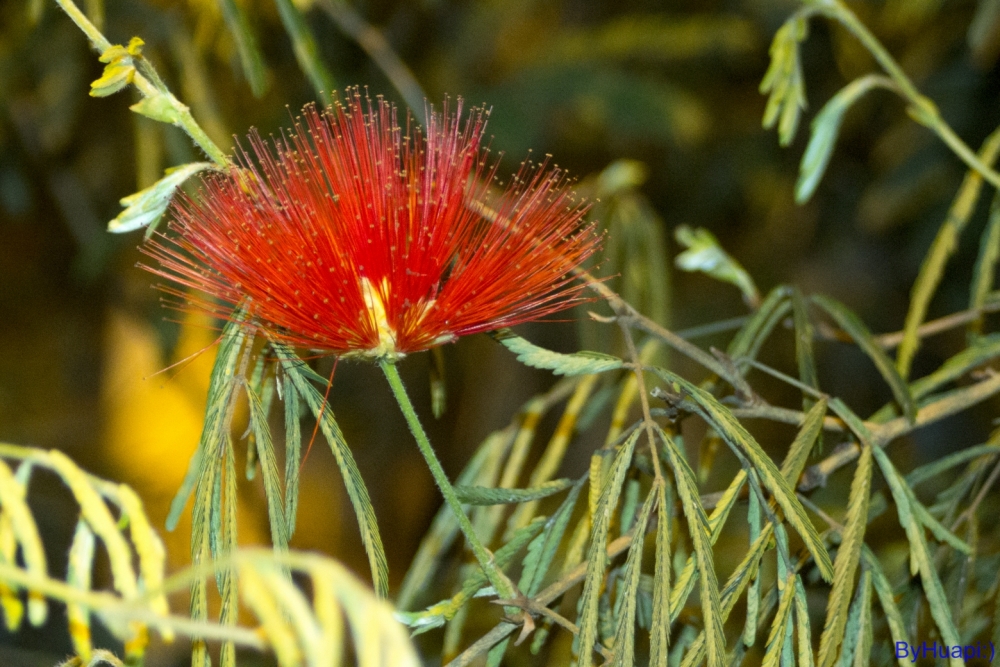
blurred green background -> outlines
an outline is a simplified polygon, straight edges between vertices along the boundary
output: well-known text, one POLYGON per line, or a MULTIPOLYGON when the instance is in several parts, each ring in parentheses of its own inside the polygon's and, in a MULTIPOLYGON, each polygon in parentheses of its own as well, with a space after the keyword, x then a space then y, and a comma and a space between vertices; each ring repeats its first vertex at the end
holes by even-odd
MULTIPOLYGON (((797 5, 783 1, 517 0, 378 0, 348 3, 324 0, 296 5, 326 71, 303 72, 280 12, 291 5, 267 0, 91 0, 81 5, 115 44, 141 35, 149 58, 215 141, 228 149, 253 126, 266 136, 290 125, 292 115, 322 89, 362 85, 405 106, 424 97, 439 107, 446 94, 491 107, 491 148, 504 153, 501 174, 513 171, 524 156, 549 154, 578 179, 580 192, 601 198, 593 210, 614 233, 600 274, 644 312, 675 329, 746 314, 738 291, 705 277, 675 272, 673 229, 680 224, 709 228, 765 291, 782 282, 833 295, 858 311, 876 333, 900 329, 913 279, 965 171, 962 165, 931 133, 915 124, 889 92, 874 92, 849 111, 830 168, 811 202, 795 206, 792 193, 808 127, 785 149, 760 124, 766 100, 758 91, 773 34, 797 5)), ((102 67, 75 25, 47 0, 1 0, 0 5, 0 440, 62 449, 94 473, 136 485, 160 526, 198 435, 212 351, 162 373, 157 372, 213 343, 211 322, 171 322, 147 273, 135 268, 142 234, 108 235, 105 225, 121 211, 117 200, 153 183, 166 167, 201 159, 184 134, 128 112, 132 91, 101 99, 87 96, 102 67)), ((973 149, 995 128, 1000 87, 1000 2, 888 0, 851 5, 973 149)), ((373 497, 397 586, 439 501, 379 373, 364 363, 339 365, 332 401, 373 497)), ((547 374, 526 369, 481 335, 445 349, 448 409, 439 421, 430 417, 429 354, 405 361, 403 371, 450 473, 455 474, 484 435, 508 422, 524 400, 553 382, 547 374)), ((323 549, 365 573, 364 555, 329 452, 317 445, 305 467, 296 547, 323 549)), ((810 117, 837 89, 876 65, 849 35, 816 19, 802 51, 810 117)), ((819 357, 822 386, 864 414, 891 397, 864 356, 843 346, 823 345, 819 357)), ((992 411, 988 405, 922 433, 894 451, 920 459, 983 439, 992 411)), ((987 205, 981 203, 932 308, 930 318, 963 309, 987 205)), ((50 627, 3 640, 20 651, 10 664, 49 664, 70 649, 58 619, 50 627)), ((565 323, 527 326, 522 333, 546 347, 615 347, 607 331, 565 323)), ((62 563, 75 519, 59 488, 32 488, 45 512, 53 563, 62 563)), ((242 540, 264 543, 267 533, 262 489, 243 486, 242 540)), ((916 360, 916 377, 962 348, 964 333, 928 339, 916 360)), ((186 525, 169 538, 173 568, 186 563, 186 525)), ((793 354, 790 345, 764 350, 764 360, 786 367, 793 354)), ((584 468, 590 454, 585 441, 566 466, 584 468)))

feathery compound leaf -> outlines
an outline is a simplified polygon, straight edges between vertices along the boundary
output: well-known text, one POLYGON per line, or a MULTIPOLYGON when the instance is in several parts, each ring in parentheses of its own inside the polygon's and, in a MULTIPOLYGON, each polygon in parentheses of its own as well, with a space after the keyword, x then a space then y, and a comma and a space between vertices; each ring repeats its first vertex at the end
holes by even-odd
POLYGON ((879 372, 886 381, 908 420, 913 423, 916 417, 917 407, 909 388, 891 360, 884 351, 875 341, 869 329, 857 316, 841 303, 831 298, 816 294, 811 299, 835 320, 839 326, 851 336, 866 355, 872 360, 879 372))
POLYGON ((800 11, 787 20, 776 33, 770 48, 770 64, 760 85, 760 92, 765 94, 770 93, 762 123, 764 129, 769 129, 778 123, 780 145, 785 146, 790 144, 796 132, 801 112, 806 106, 805 91, 798 49, 801 42, 805 40, 808 32, 808 24, 805 16, 800 11))
POLYGON ((854 600, 850 607, 848 620, 846 624, 844 641, 837 667, 847 667, 867 665, 871 646, 870 636, 871 616, 871 574, 867 571, 863 571, 858 584, 854 600), (865 641, 866 630, 868 635, 868 642, 865 641))
POLYGON ((795 606, 794 610, 798 643, 798 667, 814 667, 811 629, 810 624, 808 603, 805 590, 800 576, 795 575, 795 606))
POLYGON ((518 587, 527 596, 532 597, 539 591, 558 549, 580 494, 585 478, 581 478, 572 487, 565 501, 546 524, 544 529, 528 546, 518 587))
MULTIPOLYGON (((983 307, 994 284, 997 264, 1000 259, 1000 193, 995 193, 991 202, 988 223, 981 236, 980 243, 980 249, 974 269, 970 292, 969 309, 978 309, 983 307)), ((979 334, 982 329, 982 316, 970 326, 970 331, 979 334)))
POLYGON ((661 482, 653 485, 639 513, 630 545, 623 575, 622 589, 619 593, 621 609, 615 634, 613 654, 611 664, 616 667, 632 667, 635 663, 635 619, 643 550, 647 523, 658 494, 661 482))
MULTIPOLYGON (((930 303, 944 274, 945 264, 958 248, 959 237, 973 214, 983 183, 982 176, 975 170, 969 169, 936 236, 923 261, 918 275, 911 288, 910 306, 904 323, 903 336, 897 354, 897 366, 902 377, 908 377, 911 363, 920 343, 917 329, 923 321, 930 303)), ((984 164, 992 166, 1000 152, 1000 130, 996 130, 984 140, 978 155, 984 164)))
POLYGON ((518 489, 472 486, 456 486, 455 491, 460 501, 465 504, 478 506, 517 503, 544 498, 556 494, 575 484, 571 479, 557 479, 533 488, 518 489))
POLYGON ((777 612, 769 633, 762 667, 776 667, 781 657, 786 637, 786 629, 795 596, 795 575, 790 573, 784 582, 779 582, 780 600, 777 612))
POLYGON ((285 489, 284 493, 285 503, 284 515, 286 524, 286 531, 289 538, 294 534, 296 523, 299 489, 300 475, 301 441, 301 429, 299 409, 299 396, 292 380, 283 383, 284 391, 285 453, 285 489))
POLYGON ((255 436, 256 449, 258 454, 267 503, 272 543, 277 550, 286 550, 289 538, 283 505, 282 486, 271 436, 264 408, 256 392, 248 385, 246 389, 248 398, 251 428, 255 436))
POLYGON ((753 280, 743 267, 723 249, 714 235, 703 227, 693 229, 686 225, 680 225, 675 230, 675 239, 687 249, 676 256, 675 263, 679 269, 689 272, 702 272, 720 281, 729 283, 739 288, 747 304, 755 308, 760 302, 760 294, 753 280))
POLYGON ((801 536, 814 559, 824 580, 831 581, 833 574, 833 567, 828 552, 791 486, 771 459, 762 449, 759 444, 726 407, 710 394, 677 375, 656 367, 649 369, 672 386, 675 393, 684 393, 692 398, 698 414, 722 436, 738 456, 747 460, 760 474, 761 480, 785 514, 786 518, 801 536))
POLYGON ((650 667, 667 667, 670 631, 670 585, 671 565, 670 544, 671 520, 670 504, 667 498, 667 483, 659 484, 657 492, 657 527, 654 581, 652 599, 653 610, 650 631, 650 667))
POLYGON ((589 550, 587 556, 588 566, 580 605, 579 626, 580 667, 590 667, 593 663, 593 648, 597 639, 598 607, 602 585, 604 581, 607 558, 607 538, 612 517, 619 498, 640 431, 636 430, 620 447, 603 486, 594 517, 589 550))
MULTIPOLYGON (((769 522, 764 527, 761 534, 748 551, 739 565, 727 581, 726 585, 721 593, 721 607, 723 624, 728 619, 737 602, 751 581, 757 574, 761 559, 771 540, 773 532, 773 524, 769 522)), ((696 636, 681 663, 681 667, 693 667, 702 663, 705 659, 706 652, 705 639, 705 632, 703 631, 696 636)), ((764 602, 763 608, 768 612, 770 603, 764 602)), ((678 648, 679 642, 674 647, 675 652, 678 648)))
POLYGON ((528 366, 541 369, 552 370, 554 374, 572 376, 599 373, 621 368, 623 364, 621 359, 601 353, 585 351, 571 354, 556 353, 537 346, 518 336, 509 329, 502 329, 492 333, 492 337, 503 345, 517 356, 518 361, 528 366))
POLYGON ((108 223, 108 231, 114 233, 124 233, 148 226, 152 230, 164 214, 177 188, 196 173, 215 168, 214 164, 207 162, 198 162, 183 165, 165 170, 165 176, 149 187, 121 199, 120 203, 125 209, 114 219, 108 223))
POLYGON ((943 385, 958 379, 973 369, 1000 357, 1000 334, 994 333, 978 337, 967 347, 944 362, 937 370, 913 382, 910 388, 914 398, 919 399, 928 395, 943 385))
POLYGON ((710 667, 722 666, 725 660, 725 636, 723 630, 724 623, 712 550, 712 532, 699 496, 694 474, 685 458, 667 432, 658 427, 657 431, 664 445, 665 453, 674 476, 683 511, 687 520, 700 576, 700 593, 707 646, 708 663, 710 667))
MULTIPOLYGON (((816 368, 813 348, 814 330, 808 312, 808 304, 802 294, 797 288, 793 288, 792 293, 793 318, 794 322, 796 359, 800 381, 815 389, 819 388, 818 374, 816 368)), ((811 399, 803 398, 807 408, 811 403, 811 399)))
POLYGON ((303 369, 308 367, 290 348, 283 344, 271 342, 284 372, 315 416, 337 462, 358 522, 363 543, 368 557, 375 590, 380 596, 386 596, 388 589, 388 566, 375 515, 368 492, 351 452, 335 419, 332 409, 324 400, 323 394, 309 382, 309 376, 303 369))
POLYGON ((794 485, 802 473, 811 451, 821 432, 827 409, 827 399, 821 399, 812 406, 805 416, 802 426, 789 448, 781 467, 781 474, 790 484, 794 485))
MULTIPOLYGON (((167 530, 171 531, 175 528, 196 484, 203 474, 202 470, 206 463, 206 453, 216 451, 218 442, 229 429, 231 418, 230 406, 241 383, 237 381, 236 372, 243 343, 246 337, 242 324, 245 313, 240 309, 234 313, 232 320, 227 323, 223 330, 217 356, 211 372, 204 423, 198 447, 191 459, 184 479, 179 490, 172 501, 166 523, 167 530)), ((194 534, 198 533, 201 527, 196 523, 192 529, 194 534)))
MULTIPOLYGON (((921 580, 933 617, 945 644, 956 645, 960 643, 960 637, 951 615, 951 609, 927 545, 922 527, 912 510, 910 500, 912 492, 891 462, 887 454, 880 447, 873 447, 872 451, 884 478, 889 486, 898 512, 900 523, 906 532, 909 543, 911 558, 915 560, 911 567, 915 566, 921 575, 921 580)), ((950 658, 951 667, 959 667, 965 664, 961 658, 950 658)))
MULTIPOLYGON (((758 613, 760 597, 760 577, 754 577, 747 594, 746 615, 742 637, 743 644, 748 647, 753 646, 756 637, 758 621, 758 613)), ((750 544, 752 545, 760 535, 761 527, 761 509, 757 493, 750 491, 749 496, 748 519, 750 544)))
MULTIPOLYGON (((885 574, 877 558, 867 545, 863 545, 862 551, 863 567, 871 574, 873 585, 886 619, 894 645, 900 642, 907 642, 907 632, 902 616, 896 603, 892 586, 885 574)), ((897 661, 900 667, 910 664, 906 657, 897 655, 897 661)))
POLYGON ((834 565, 834 577, 833 586, 828 598, 826 619, 821 639, 817 663, 819 667, 827 667, 835 662, 838 648, 843 640, 849 605, 854 585, 854 577, 860 562, 865 530, 868 518, 868 506, 871 488, 872 458, 872 447, 868 444, 863 444, 856 472, 851 487, 841 544, 834 565))
MULTIPOLYGON (((739 498, 739 494, 747 478, 746 470, 740 469, 717 503, 708 519, 708 523, 711 534, 710 539, 713 546, 720 536, 730 513, 739 498)), ((670 624, 676 621, 697 580, 697 555, 690 553, 669 597, 670 624)))
POLYGON ((866 93, 876 87, 893 88, 893 82, 887 76, 870 74, 856 79, 843 88, 827 102, 813 120, 811 137, 801 160, 800 172, 795 191, 796 203, 803 204, 810 199, 823 175, 828 164, 846 111, 866 93))

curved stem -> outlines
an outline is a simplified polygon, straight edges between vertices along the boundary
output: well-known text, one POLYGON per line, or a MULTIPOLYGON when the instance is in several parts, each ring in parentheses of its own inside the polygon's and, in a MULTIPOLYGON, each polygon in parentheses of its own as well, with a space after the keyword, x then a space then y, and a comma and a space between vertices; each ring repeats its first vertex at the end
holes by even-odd
POLYGON ((461 504, 456 493, 432 447, 406 391, 395 363, 387 358, 378 362, 384 373, 411 432, 415 438, 421 453, 424 457, 438 487, 455 516, 461 529, 486 576, 500 598, 511 599, 516 597, 517 593, 512 583, 497 567, 492 554, 483 546, 461 504))
MULTIPOLYGON (((226 153, 214 143, 192 116, 188 107, 177 99, 166 87, 147 61, 145 68, 151 73, 152 81, 137 69, 133 76, 132 82, 144 97, 162 96, 177 114, 177 120, 172 123, 185 131, 198 147, 218 165, 224 168, 230 163, 226 153)), ((59 5, 88 38, 95 49, 102 54, 112 47, 111 43, 79 9, 72 0, 55 0, 59 5)))
POLYGON ((987 181, 1000 189, 1000 175, 981 160, 969 146, 957 136, 951 127, 942 119, 936 106, 933 101, 921 93, 884 46, 864 24, 848 7, 838 0, 824 0, 816 4, 816 10, 839 22, 860 41, 898 86, 900 91, 911 105, 910 114, 916 121, 932 130, 968 167, 977 172, 987 181))

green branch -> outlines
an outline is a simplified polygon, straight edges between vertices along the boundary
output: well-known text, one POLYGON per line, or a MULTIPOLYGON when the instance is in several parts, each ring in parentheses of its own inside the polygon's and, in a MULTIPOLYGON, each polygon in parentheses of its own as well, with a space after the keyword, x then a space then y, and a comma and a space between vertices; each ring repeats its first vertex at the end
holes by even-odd
POLYGON ((505 599, 514 599, 517 595, 515 587, 496 565, 493 556, 483 545, 476 534, 471 522, 465 512, 454 488, 447 476, 420 422, 403 384, 395 363, 391 360, 383 359, 380 364, 409 427, 446 502, 452 510, 481 567, 499 597, 505 599))

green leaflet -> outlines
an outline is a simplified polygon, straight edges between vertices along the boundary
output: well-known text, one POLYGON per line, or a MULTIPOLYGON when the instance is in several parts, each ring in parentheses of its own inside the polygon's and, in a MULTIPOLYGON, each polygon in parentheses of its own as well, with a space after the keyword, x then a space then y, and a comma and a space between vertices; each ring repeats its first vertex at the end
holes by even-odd
MULTIPOLYGON (((923 586, 930 608, 931 614, 941 634, 942 641, 948 645, 960 644, 960 637, 952 619, 950 606, 928 548, 924 535, 922 526, 914 515, 911 508, 909 487, 893 466, 889 458, 881 448, 875 447, 871 449, 883 475, 888 484, 897 507, 900 523, 905 530, 910 544, 911 570, 915 569, 920 572, 923 586)), ((951 658, 951 667, 958 667, 964 664, 961 658, 951 658)))
POLYGON ((723 249, 713 234, 704 228, 692 229, 686 225, 679 225, 675 231, 675 239, 687 249, 676 257, 675 264, 679 269, 689 272, 703 272, 717 280, 731 284, 739 288, 747 304, 756 307, 760 302, 760 294, 752 278, 740 264, 723 249))
POLYGON ((828 552, 791 486, 771 459, 728 409, 713 396, 679 376, 663 369, 652 367, 651 371, 672 386, 672 391, 690 396, 700 415, 720 434, 739 456, 744 457, 759 473, 762 481, 783 511, 787 519, 802 537, 825 580, 830 581, 833 575, 833 568, 828 552))
POLYGON ((299 396, 292 381, 283 382, 284 392, 285 450, 285 507, 284 514, 286 526, 286 532, 289 538, 294 534, 296 523, 300 476, 301 442, 301 430, 299 404, 299 396))
MULTIPOLYGON (((863 566, 871 575, 873 585, 888 624, 893 643, 908 641, 908 636, 903 619, 896 603, 892 586, 885 574, 877 557, 867 546, 863 544, 862 551, 863 566)), ((905 667, 910 664, 906 657, 900 657, 896 659, 900 667, 905 667)))
POLYGON ((825 311, 853 338, 860 348, 873 362, 880 373, 886 381, 908 420, 912 423, 916 420, 917 407, 913 397, 901 374, 882 348, 876 343, 873 336, 867 327, 857 316, 838 301, 822 295, 814 295, 811 300, 825 311))
POLYGON ((794 485, 801 475, 812 449, 820 435, 827 410, 827 403, 826 399, 821 399, 810 408, 796 437, 790 446, 781 467, 781 474, 789 483, 794 485))
MULTIPOLYGON (((26 486, 19 481, 6 463, 0 460, 0 502, 14 538, 9 541, 20 548, 21 558, 27 571, 36 577, 43 578, 47 575, 47 565, 45 551, 38 528, 26 501, 26 486)), ((34 626, 41 626, 48 616, 48 606, 44 597, 35 594, 29 597, 29 622, 34 626)), ((12 546, 9 556, 1 559, 9 564, 15 563, 14 550, 17 547, 12 546)))
POLYGON ((795 596, 795 575, 790 572, 780 588, 780 599, 778 609, 770 630, 766 646, 762 667, 777 667, 782 654, 786 638, 786 629, 795 596))
MULTIPOLYGON (((746 470, 740 469, 708 518, 708 523, 711 533, 711 542, 713 546, 721 535, 724 526, 732 509, 735 505, 747 477, 746 470)), ((697 562, 696 554, 690 554, 669 596, 670 623, 675 622, 681 611, 696 582, 697 562)))
POLYGON ((843 646, 837 666, 842 667, 861 667, 869 663, 871 644, 871 574, 867 571, 863 571, 850 609, 843 646))
POLYGON ((144 227, 154 229, 166 210, 177 188, 190 177, 199 172, 217 167, 211 162, 197 162, 183 165, 165 170, 165 176, 149 187, 121 199, 120 203, 125 209, 114 219, 108 223, 108 231, 114 233, 125 233, 144 227))
POLYGON ((664 430, 658 429, 668 461, 673 472, 678 493, 689 528, 700 578, 700 593, 705 634, 708 638, 707 651, 709 667, 722 666, 725 660, 725 638, 723 627, 725 621, 721 608, 720 596, 712 551, 712 532, 699 496, 694 474, 685 458, 671 438, 664 430))
POLYGON ((801 205, 810 199, 821 179, 829 162, 846 111, 866 93, 877 87, 894 88, 892 80, 883 75, 870 74, 854 80, 835 94, 823 107, 812 121, 812 132, 809 142, 801 160, 799 177, 796 184, 795 201, 801 205))
MULTIPOLYGON (((753 646, 756 638, 760 592, 760 577, 754 577, 750 584, 747 596, 747 607, 742 640, 743 644, 748 647, 753 646)), ((748 519, 750 544, 754 543, 761 533, 761 509, 757 493, 751 492, 749 496, 748 519)))
POLYGON ((251 385, 246 387, 248 398, 251 428, 254 434, 264 486, 267 503, 272 543, 277 550, 286 550, 289 538, 282 497, 282 485, 269 427, 262 403, 251 385))
MULTIPOLYGON (((236 370, 245 337, 242 325, 245 314, 242 310, 235 312, 232 320, 224 327, 217 355, 211 374, 203 429, 198 448, 192 457, 185 478, 172 503, 166 522, 167 531, 172 531, 176 526, 198 479, 202 472, 203 461, 205 453, 217 451, 217 442, 223 433, 228 432, 231 419, 230 406, 241 383, 236 379, 236 370)), ((192 528, 197 533, 200 527, 196 525, 192 528)))
POLYGON ((796 631, 798 642, 798 667, 814 667, 813 656, 812 637, 809 616, 809 609, 805 589, 800 576, 796 575, 795 580, 795 611, 796 631))
POLYGON ((268 88, 267 74, 262 55, 258 45, 257 38, 250 25, 247 15, 235 0, 220 0, 222 14, 228 29, 234 40, 240 59, 243 72, 255 98, 261 98, 268 88))
POLYGON ((363 544, 367 553, 375 590, 383 598, 388 592, 388 567, 375 515, 366 486, 329 405, 324 402, 323 394, 309 382, 310 376, 319 377, 303 362, 288 346, 271 341, 272 346, 286 375, 319 422, 320 428, 336 459, 359 525, 363 544))
MULTIPOLYGON (((237 480, 234 448, 230 442, 225 453, 225 477, 221 500, 223 506, 220 510, 224 515, 222 530, 222 539, 218 551, 213 550, 212 557, 216 560, 228 560, 235 552, 238 544, 237 531, 237 480)), ((217 581, 222 600, 220 623, 225 626, 234 626, 238 623, 239 609, 239 597, 238 582, 232 567, 223 567, 217 571, 217 581)), ((223 643, 220 660, 222 667, 236 667, 236 645, 230 641, 223 643)))
MULTIPOLYGON (((982 234, 980 241, 980 249, 974 269, 970 290, 969 309, 981 309, 986 304, 988 296, 994 285, 997 262, 1000 261, 1000 193, 995 193, 991 202, 988 223, 982 234)), ((983 317, 981 316, 970 325, 969 331, 977 336, 982 333, 983 317)))
POLYGON ((315 38, 303 15, 292 0, 275 0, 280 17, 287 33, 292 42, 296 59, 300 67, 309 79, 319 97, 327 104, 330 100, 330 95, 335 87, 334 79, 320 57, 315 38))
POLYGON ((978 338, 962 351, 949 358, 935 371, 911 383, 911 391, 914 397, 918 399, 925 397, 938 388, 945 384, 961 377, 971 370, 1000 356, 1000 334, 992 333, 978 338))
MULTIPOLYGON (((797 288, 793 288, 791 301, 792 301, 795 338, 796 359, 799 376, 801 382, 815 389, 819 388, 818 374, 816 368, 813 347, 814 329, 808 313, 808 305, 806 300, 797 288)), ((808 408, 812 402, 812 398, 804 397, 804 407, 808 408)))
POLYGON ((670 582, 671 568, 670 535, 671 530, 670 521, 672 514, 667 495, 667 484, 659 485, 657 497, 657 527, 654 581, 652 600, 653 609, 650 631, 650 667, 667 667, 670 632, 670 582))
POLYGON ((799 54, 799 44, 804 41, 808 33, 807 14, 801 10, 787 20, 776 33, 770 48, 770 64, 760 85, 760 92, 765 94, 770 93, 762 122, 764 129, 771 129, 777 122, 780 146, 788 146, 796 134, 801 112, 806 106, 805 90, 799 54))
MULTIPOLYGON (((920 344, 917 329, 923 321, 930 303, 943 275, 946 263, 957 248, 960 236, 975 209, 983 183, 982 177, 976 170, 969 170, 953 201, 948 213, 924 259, 919 273, 911 289, 910 305, 904 324, 904 335, 897 354, 897 366, 902 377, 908 377, 912 360, 920 344)), ((1000 150, 1000 130, 994 130, 983 143, 978 156, 987 166, 994 163, 1000 150)))
POLYGON ((582 489, 585 478, 581 478, 574 485, 561 506, 547 523, 543 531, 529 544, 523 564, 522 572, 518 587, 524 594, 530 597, 538 593, 557 552, 582 489))
POLYGON ((844 639, 844 629, 847 622, 848 610, 854 585, 854 577, 860 563, 865 530, 867 524, 872 472, 872 445, 863 442, 857 469, 851 486, 841 543, 834 565, 834 577, 833 586, 828 598, 826 619, 821 637, 817 663, 819 667, 827 667, 835 662, 838 648, 844 639))
POLYGON ((981 456, 1000 453, 1000 444, 987 443, 967 448, 915 469, 905 476, 906 481, 912 488, 925 481, 934 477, 951 468, 981 456))
POLYGON ((622 602, 613 647, 612 665, 618 667, 632 667, 635 662, 635 618, 643 548, 647 525, 653 505, 657 501, 659 488, 663 484, 654 484, 649 493, 639 513, 626 561, 623 577, 624 582, 619 597, 622 602))
POLYGON ((455 490, 459 499, 463 504, 474 505, 489 505, 519 503, 544 498, 555 494, 568 488, 574 484, 573 480, 567 479, 556 479, 532 488, 519 489, 473 486, 456 486, 455 490))
POLYGON ((603 486, 593 519, 593 525, 587 559, 588 566, 580 606, 580 611, 577 624, 580 629, 579 636, 579 667, 591 667, 593 663, 593 648, 597 639, 598 605, 605 576, 607 556, 607 538, 612 517, 619 498, 640 431, 636 430, 621 446, 616 456, 603 486))
POLYGON ((601 353, 585 351, 571 354, 556 353, 537 346, 518 336, 509 329, 501 329, 490 335, 517 356, 518 361, 528 366, 541 369, 552 370, 554 374, 572 376, 599 373, 621 368, 623 363, 622 359, 601 353))
MULTIPOLYGON (((748 551, 739 565, 730 577, 720 595, 721 601, 722 621, 726 622, 737 602, 752 579, 757 573, 760 561, 771 540, 774 524, 766 523, 761 534, 748 551)), ((681 667, 690 667, 701 664, 706 655, 705 634, 703 630, 693 641, 681 664, 681 667)), ((768 612, 768 605, 766 601, 763 606, 765 617, 768 612)))

